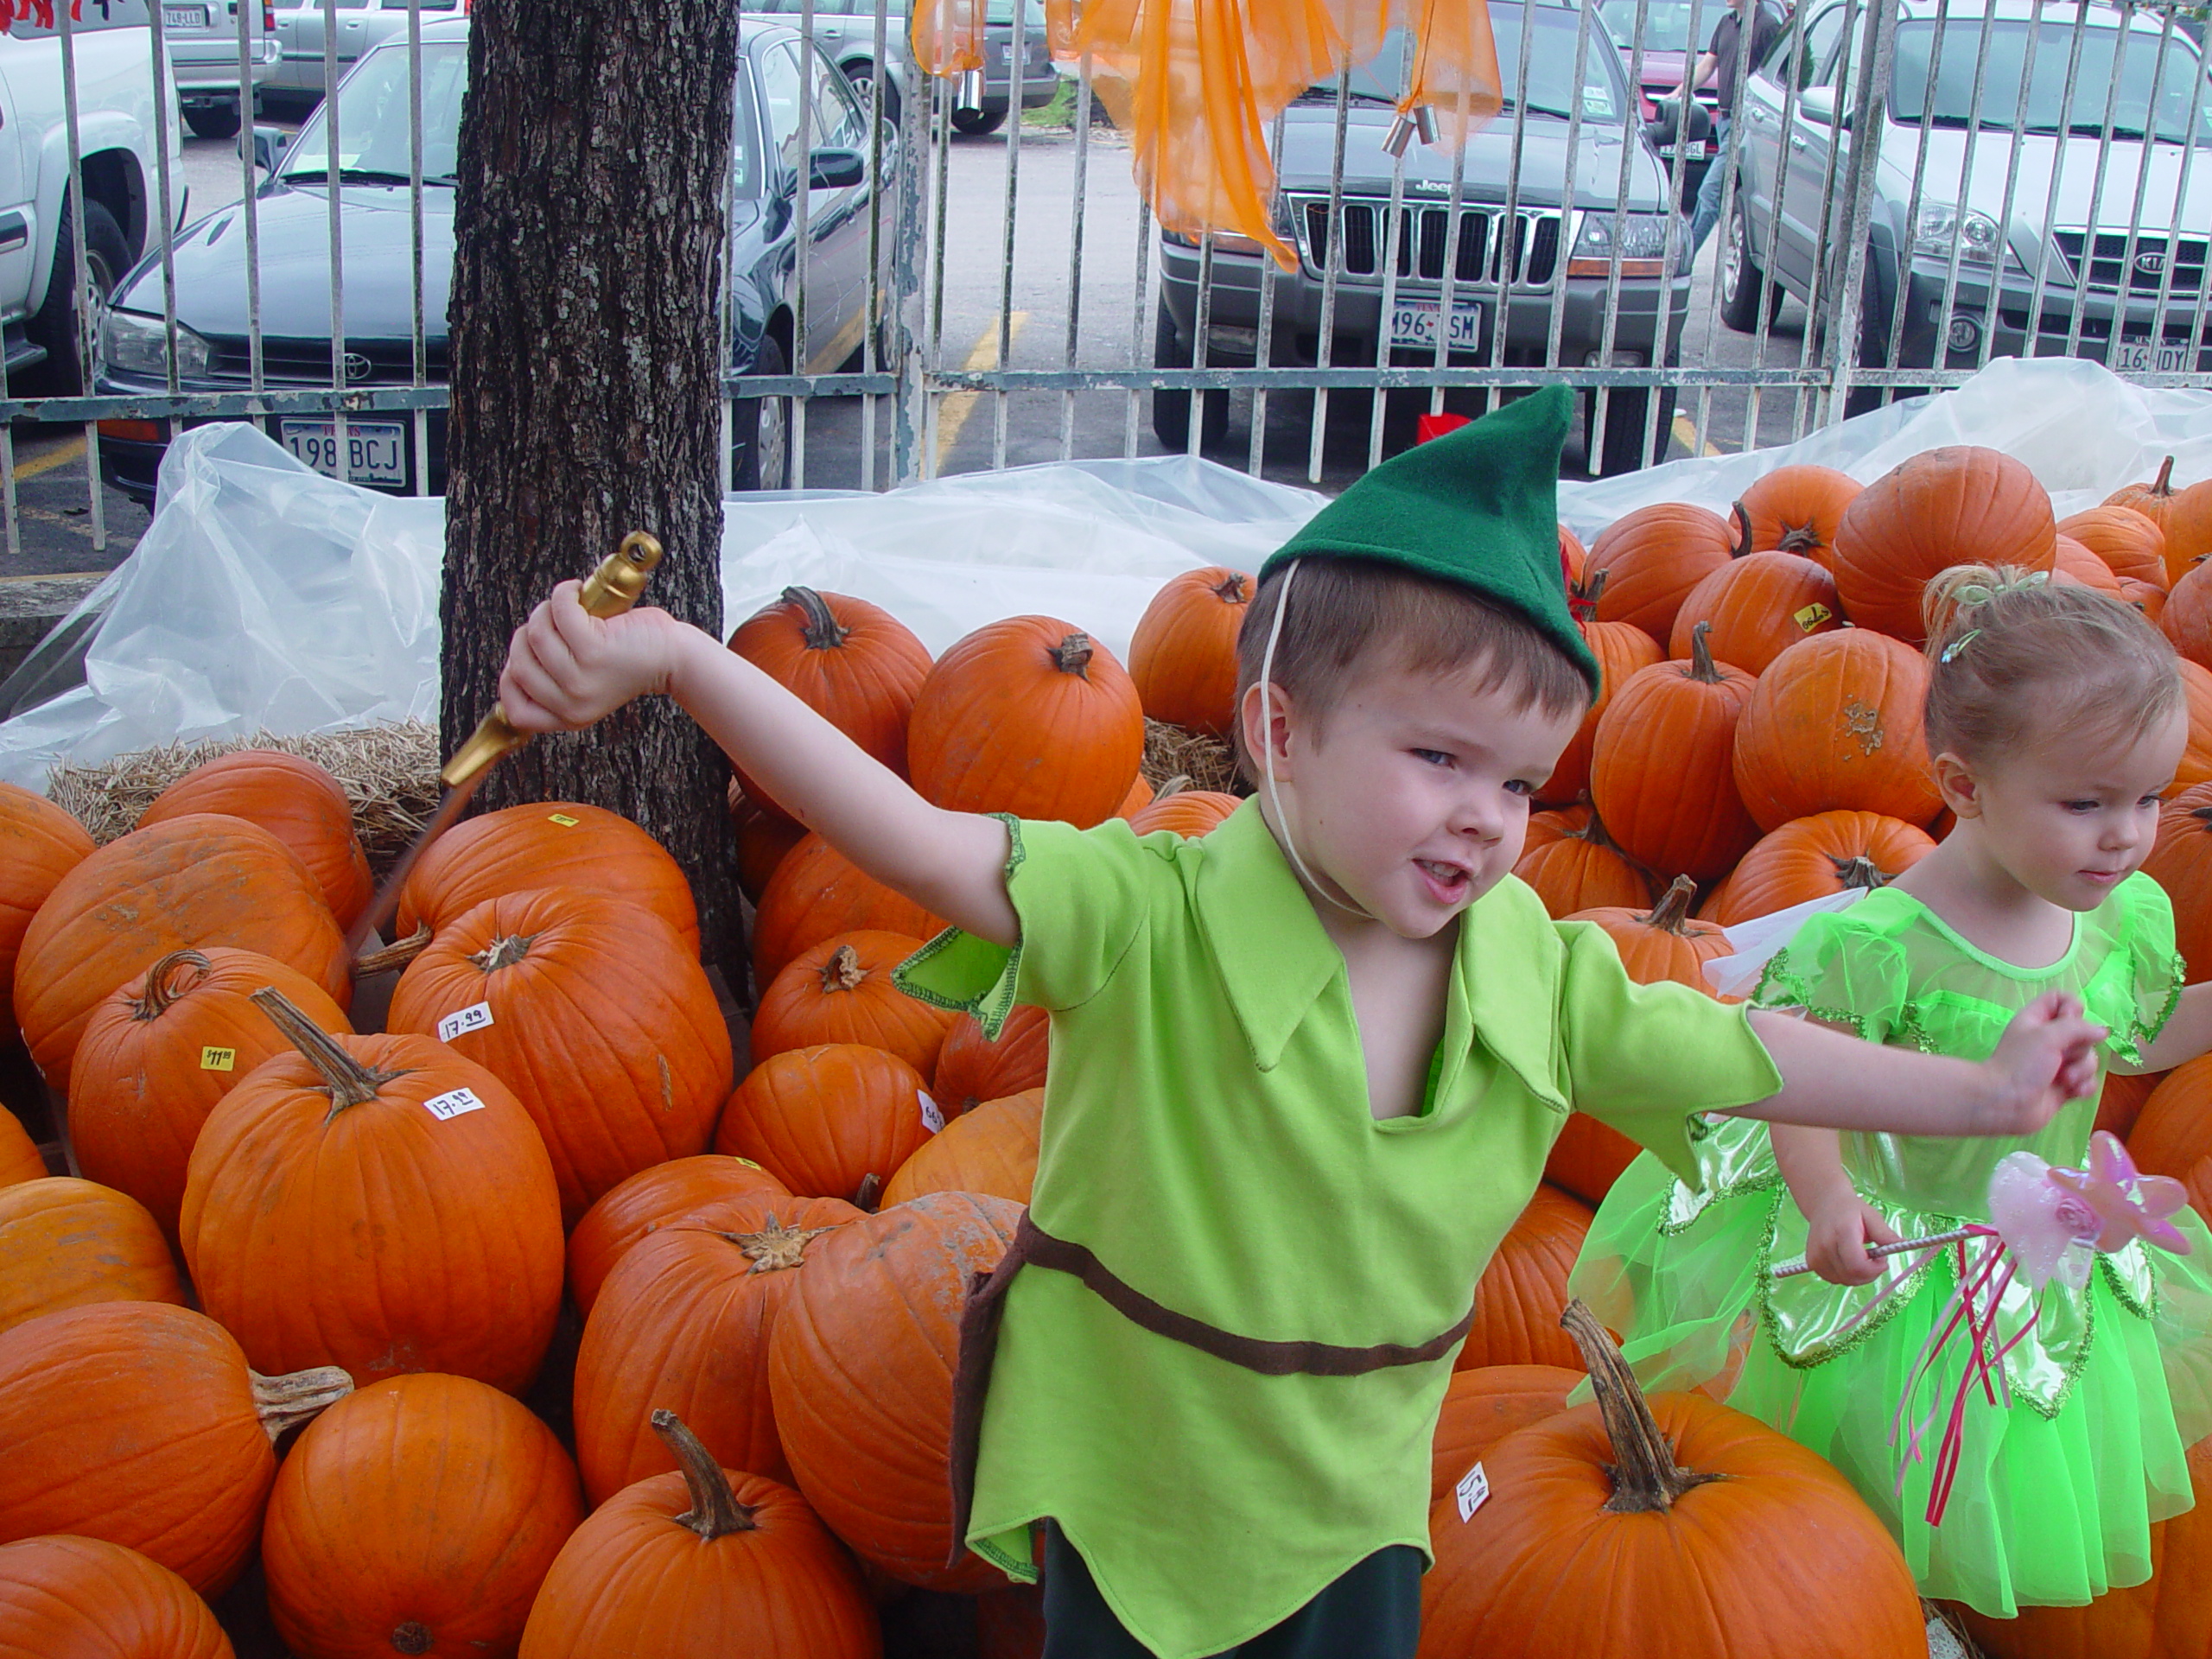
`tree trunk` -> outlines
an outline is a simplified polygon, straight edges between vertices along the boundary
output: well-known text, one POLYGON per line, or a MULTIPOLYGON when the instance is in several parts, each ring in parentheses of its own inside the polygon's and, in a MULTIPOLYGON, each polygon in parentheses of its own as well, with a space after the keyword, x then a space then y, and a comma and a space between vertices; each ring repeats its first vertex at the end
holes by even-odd
MULTIPOLYGON (((493 704, 512 632, 560 580, 585 575, 633 528, 652 531, 666 550, 645 599, 720 637, 719 349, 716 289, 736 60, 737 8, 728 0, 668 0, 652 6, 476 0, 459 150, 450 321, 452 365, 447 556, 442 588, 442 742, 449 754, 493 704)), ((539 740, 494 766, 479 798, 481 808, 549 798, 587 801, 631 817, 666 845, 691 877, 709 960, 740 960, 734 845, 724 804, 727 762, 678 708, 664 699, 645 699, 580 734, 539 740)))

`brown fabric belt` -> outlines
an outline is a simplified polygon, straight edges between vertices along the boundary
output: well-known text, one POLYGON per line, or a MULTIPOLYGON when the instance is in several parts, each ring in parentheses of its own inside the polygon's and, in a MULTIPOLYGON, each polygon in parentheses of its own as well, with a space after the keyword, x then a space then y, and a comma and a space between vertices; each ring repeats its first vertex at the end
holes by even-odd
POLYGON ((1305 1341, 1271 1341, 1244 1337, 1168 1308, 1118 1278, 1088 1247, 1045 1233, 1025 1210, 1010 1247, 994 1272, 972 1274, 960 1325, 958 1360, 955 1372, 950 1469, 954 1503, 952 1562, 962 1555, 971 1511, 981 1421, 1007 1287, 1024 1266, 1033 1265, 1068 1273, 1141 1328, 1262 1375, 1347 1376, 1439 1359, 1468 1333, 1474 1318, 1473 1307, 1450 1328, 1421 1344, 1382 1344, 1357 1347, 1305 1341))

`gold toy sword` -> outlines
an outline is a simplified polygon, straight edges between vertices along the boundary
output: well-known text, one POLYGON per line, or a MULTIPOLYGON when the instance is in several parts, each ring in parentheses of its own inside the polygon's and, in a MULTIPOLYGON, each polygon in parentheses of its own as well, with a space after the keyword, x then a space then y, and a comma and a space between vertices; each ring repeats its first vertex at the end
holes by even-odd
MULTIPOLYGON (((365 943, 391 919, 409 874, 424 850, 460 817, 474 795, 491 764, 527 741, 529 734, 516 729, 497 703, 439 774, 443 789, 437 808, 420 834, 396 861, 366 910, 357 921, 347 940, 349 958, 358 957, 365 943)), ((664 554, 660 542, 645 531, 632 531, 582 584, 577 598, 588 613, 602 619, 618 616, 633 607, 664 554)))

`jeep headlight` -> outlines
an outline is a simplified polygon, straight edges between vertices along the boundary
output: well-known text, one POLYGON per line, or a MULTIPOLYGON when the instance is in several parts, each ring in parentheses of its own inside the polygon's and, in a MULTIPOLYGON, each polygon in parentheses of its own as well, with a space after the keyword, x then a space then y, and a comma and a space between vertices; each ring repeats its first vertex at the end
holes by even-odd
MULTIPOLYGON (((1990 215, 1971 209, 1961 214, 1953 204, 1922 203, 1915 225, 1911 252, 1917 257, 1948 264, 1955 236, 1961 264, 1993 265, 2004 239, 1999 224, 1990 215)), ((2017 266, 2019 261, 2006 250, 2008 263, 2017 266)))
MULTIPOLYGON (((110 308, 105 315, 102 333, 102 357, 108 366, 119 372, 165 380, 168 377, 168 348, 167 327, 162 318, 110 308)), ((212 364, 212 348, 207 340, 179 323, 176 329, 178 376, 181 379, 207 375, 212 364)))
POLYGON ((1616 213, 1599 209, 1585 211, 1569 258, 1569 276, 1608 276, 1612 271, 1617 232, 1620 274, 1625 276, 1664 276, 1673 250, 1675 216, 1668 213, 1616 213))

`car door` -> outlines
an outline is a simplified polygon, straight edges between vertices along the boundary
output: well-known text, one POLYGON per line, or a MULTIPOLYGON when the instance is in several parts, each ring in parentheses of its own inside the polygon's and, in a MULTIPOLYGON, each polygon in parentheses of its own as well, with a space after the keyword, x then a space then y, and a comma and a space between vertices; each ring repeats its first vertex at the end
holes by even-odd
POLYGON ((1839 3, 1815 14, 1807 26, 1802 45, 1791 56, 1789 66, 1799 77, 1796 109, 1792 110, 1783 159, 1785 178, 1776 217, 1777 270, 1800 294, 1809 291, 1817 262, 1832 251, 1846 226, 1831 224, 1823 238, 1822 221, 1827 211, 1831 153, 1839 188, 1844 175, 1849 135, 1841 124, 1847 105, 1847 21, 1859 9, 1839 3), (1821 118, 1823 107, 1833 112, 1834 119, 1821 118))
MULTIPOLYGON (((5 67, 0 65, 0 317, 13 322, 23 310, 32 277, 32 265, 41 240, 30 170, 26 167, 21 138, 26 126, 11 92, 5 67)), ((27 60, 39 48, 13 48, 9 55, 27 60)), ((54 239, 49 227, 44 239, 54 239)))
MULTIPOLYGON (((865 328, 869 232, 868 188, 865 177, 859 183, 811 190, 808 200, 811 244, 810 309, 811 341, 829 369, 835 370, 860 346, 865 328)), ((812 147, 855 152, 864 159, 868 149, 867 118, 840 70, 825 53, 817 49, 811 61, 812 147)))

